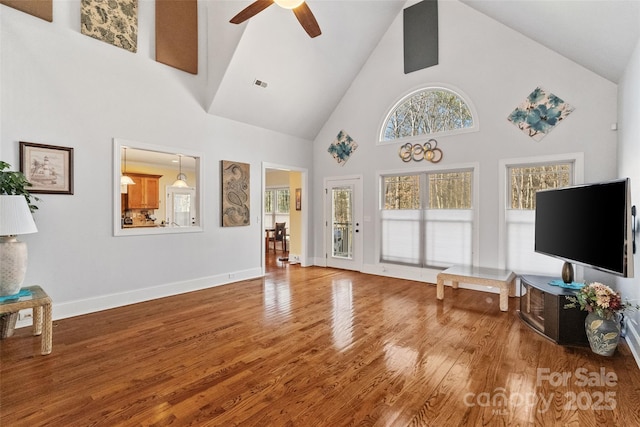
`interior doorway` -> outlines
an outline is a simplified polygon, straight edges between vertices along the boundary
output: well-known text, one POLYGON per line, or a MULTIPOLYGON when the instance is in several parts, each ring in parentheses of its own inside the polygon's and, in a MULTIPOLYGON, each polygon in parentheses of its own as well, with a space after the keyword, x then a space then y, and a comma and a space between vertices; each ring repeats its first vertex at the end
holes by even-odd
POLYGON ((285 263, 309 266, 307 249, 308 243, 308 227, 310 207, 307 189, 308 173, 306 169, 267 163, 263 163, 262 174, 262 198, 261 210, 262 225, 260 235, 260 240, 262 248, 262 260, 263 274, 269 264, 272 267, 273 263, 266 264, 267 255, 271 256, 275 254, 277 260, 284 257, 288 258, 285 263), (278 240, 274 254, 273 241, 269 240, 275 235, 275 222, 286 222, 286 252, 284 249, 285 245, 278 240))

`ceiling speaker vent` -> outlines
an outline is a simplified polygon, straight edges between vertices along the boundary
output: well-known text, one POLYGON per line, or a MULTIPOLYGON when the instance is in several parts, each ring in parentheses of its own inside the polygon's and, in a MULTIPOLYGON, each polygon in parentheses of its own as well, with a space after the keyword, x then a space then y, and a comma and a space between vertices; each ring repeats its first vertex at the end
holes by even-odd
POLYGON ((267 87, 267 83, 263 81, 256 79, 255 81, 254 79, 254 84, 263 88, 265 88, 267 87))

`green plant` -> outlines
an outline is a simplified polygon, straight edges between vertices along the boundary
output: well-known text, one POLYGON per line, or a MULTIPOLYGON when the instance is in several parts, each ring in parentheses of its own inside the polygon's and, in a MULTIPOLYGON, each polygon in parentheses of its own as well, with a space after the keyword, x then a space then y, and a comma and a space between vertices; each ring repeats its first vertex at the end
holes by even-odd
POLYGON ((7 170, 4 169, 8 169, 12 166, 4 161, 0 161, 0 194, 9 195, 23 195, 27 201, 27 202, 32 213, 39 208, 33 203, 39 201, 40 199, 32 195, 28 190, 32 185, 26 178, 22 172, 7 170))

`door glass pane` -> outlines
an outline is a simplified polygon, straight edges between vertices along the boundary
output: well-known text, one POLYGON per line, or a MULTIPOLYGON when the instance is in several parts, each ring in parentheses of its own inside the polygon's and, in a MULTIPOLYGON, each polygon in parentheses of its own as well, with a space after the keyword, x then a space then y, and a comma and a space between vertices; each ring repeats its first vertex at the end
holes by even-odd
POLYGON ((332 227, 333 241, 332 256, 335 257, 353 259, 353 253, 353 191, 351 187, 334 187, 332 190, 332 227))
POLYGON ((191 226, 191 194, 174 194, 174 221, 180 226, 191 226))
POLYGON ((182 188, 167 186, 166 211, 166 226, 171 227, 192 227, 196 222, 197 211, 195 205, 195 192, 193 188, 182 188))

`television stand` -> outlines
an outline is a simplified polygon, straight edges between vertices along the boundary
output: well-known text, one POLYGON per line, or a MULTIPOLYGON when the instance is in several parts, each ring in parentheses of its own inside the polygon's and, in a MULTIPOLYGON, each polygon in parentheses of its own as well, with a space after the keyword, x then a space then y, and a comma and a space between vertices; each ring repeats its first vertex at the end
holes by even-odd
POLYGON ((588 345, 585 329, 585 319, 588 312, 575 308, 564 309, 565 305, 571 302, 566 298, 575 295, 575 290, 549 285, 550 281, 558 279, 550 276, 522 275, 520 279, 521 294, 519 316, 526 324, 545 337, 561 345, 570 345, 581 346, 588 345))

